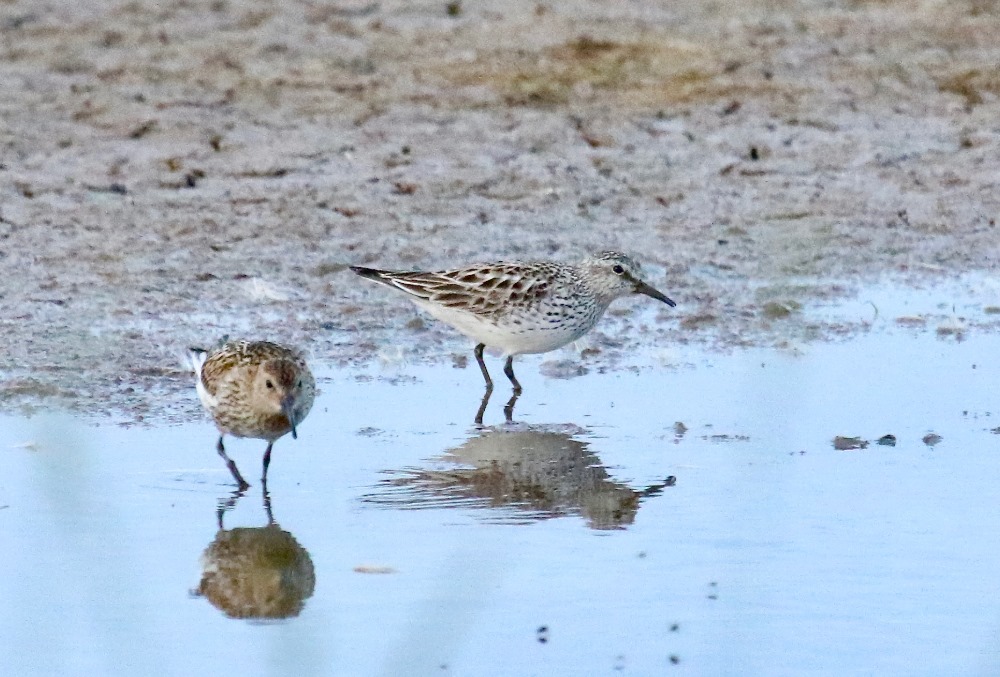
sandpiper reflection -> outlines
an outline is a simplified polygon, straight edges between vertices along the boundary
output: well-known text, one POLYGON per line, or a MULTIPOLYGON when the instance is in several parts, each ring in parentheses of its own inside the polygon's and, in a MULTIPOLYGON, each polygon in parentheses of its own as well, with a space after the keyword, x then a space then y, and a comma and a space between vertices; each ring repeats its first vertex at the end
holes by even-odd
POLYGON ((438 469, 407 469, 380 483, 377 491, 364 497, 365 502, 404 509, 454 507, 510 507, 519 517, 538 520, 579 513, 593 529, 618 529, 633 523, 642 498, 655 495, 675 482, 673 476, 639 491, 613 479, 586 442, 577 438, 586 431, 575 426, 508 425, 481 428, 476 435, 433 461, 442 461, 446 466, 438 469))
POLYGON ((252 619, 281 619, 295 617, 302 611, 306 600, 313 594, 315 583, 314 567, 309 554, 289 532, 282 530, 273 518, 271 501, 265 484, 263 494, 267 524, 262 527, 240 527, 226 530, 223 524, 224 516, 244 494, 245 490, 238 491, 221 503, 217 512, 218 532, 201 557, 202 575, 196 594, 204 597, 214 606, 231 618, 252 619))
MULTIPOLYGON (((492 396, 493 388, 492 384, 488 384, 474 419, 475 425, 482 425, 485 412, 492 396)), ((516 403, 520 395, 520 391, 515 391, 504 406, 505 422, 512 423, 513 411, 516 403)))

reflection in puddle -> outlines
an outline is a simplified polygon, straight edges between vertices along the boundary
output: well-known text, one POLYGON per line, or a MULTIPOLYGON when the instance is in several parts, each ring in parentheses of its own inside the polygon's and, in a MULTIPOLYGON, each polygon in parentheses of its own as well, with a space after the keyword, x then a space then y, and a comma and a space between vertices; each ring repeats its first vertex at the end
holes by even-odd
MULTIPOLYGON (((473 422, 480 427, 483 423, 483 417, 492 395, 493 389, 492 383, 486 389, 473 422)), ((515 390, 510 398, 504 406, 505 421, 509 423, 513 422, 513 411, 516 403, 520 395, 520 391, 515 390)))
POLYGON ((315 587, 315 573, 310 555, 289 532, 282 530, 273 518, 270 498, 265 485, 263 492, 267 526, 253 528, 241 527, 228 530, 222 525, 224 516, 244 494, 245 490, 238 491, 220 505, 217 515, 219 530, 202 555, 202 577, 196 593, 231 618, 254 619, 281 619, 298 616, 315 587))
POLYGON ((449 450, 437 460, 462 467, 438 469, 407 469, 394 478, 381 481, 376 492, 362 498, 367 503, 404 509, 452 507, 511 507, 527 520, 539 520, 571 514, 581 514, 592 529, 617 529, 633 523, 642 497, 655 495, 676 481, 672 476, 640 491, 613 480, 587 443, 575 438, 587 431, 575 426, 508 425, 484 428, 461 445, 449 450))

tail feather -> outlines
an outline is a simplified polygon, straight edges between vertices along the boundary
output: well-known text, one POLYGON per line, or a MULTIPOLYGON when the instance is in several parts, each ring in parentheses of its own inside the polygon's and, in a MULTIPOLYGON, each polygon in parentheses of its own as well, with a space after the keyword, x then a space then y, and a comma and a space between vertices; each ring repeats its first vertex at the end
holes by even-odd
POLYGON ((390 271, 356 266, 352 266, 351 270, 361 276, 379 283, 401 291, 410 296, 418 299, 429 300, 442 285, 447 285, 450 281, 445 274, 432 272, 410 271, 390 271))
POLYGON ((384 278, 384 275, 387 271, 376 269, 359 266, 350 266, 350 270, 361 276, 369 279, 380 280, 384 278))
POLYGON ((353 272, 362 277, 384 285, 396 288, 400 288, 398 282, 398 273, 394 271, 383 270, 358 266, 351 266, 350 268, 353 272))
POLYGON ((217 400, 208 390, 203 373, 203 367, 209 355, 208 351, 200 348, 192 347, 188 349, 188 356, 195 373, 196 379, 196 390, 200 400, 205 407, 211 412, 217 405, 217 400))
POLYGON ((190 363, 196 375, 200 378, 203 366, 208 356, 208 351, 204 349, 195 347, 189 347, 188 352, 190 363))

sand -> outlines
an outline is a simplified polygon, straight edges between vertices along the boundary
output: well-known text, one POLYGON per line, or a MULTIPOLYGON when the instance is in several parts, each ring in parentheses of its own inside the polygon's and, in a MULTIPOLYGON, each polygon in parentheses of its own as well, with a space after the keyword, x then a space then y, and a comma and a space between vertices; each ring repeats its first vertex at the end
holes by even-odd
MULTIPOLYGON (((227 335, 284 341, 306 349, 315 365, 360 367, 377 359, 469 364, 468 341, 422 315, 403 298, 351 275, 349 263, 416 269, 501 259, 576 258, 613 247, 636 254, 654 284, 679 302, 675 310, 621 301, 578 356, 597 368, 619 368, 638 347, 694 344, 722 348, 840 337, 852 328, 827 324, 802 310, 888 278, 918 287, 965 274, 994 275, 1000 243, 996 222, 1000 212, 1000 5, 987 0, 905 0, 598 2, 256 2, 238 0, 78 3, 0 1, 0 327, 7 347, 0 355, 0 399, 6 412, 58 407, 133 423, 185 417, 198 407, 182 358, 186 346, 211 344, 227 335)), ((996 314, 986 307, 969 324, 991 330, 996 314)))

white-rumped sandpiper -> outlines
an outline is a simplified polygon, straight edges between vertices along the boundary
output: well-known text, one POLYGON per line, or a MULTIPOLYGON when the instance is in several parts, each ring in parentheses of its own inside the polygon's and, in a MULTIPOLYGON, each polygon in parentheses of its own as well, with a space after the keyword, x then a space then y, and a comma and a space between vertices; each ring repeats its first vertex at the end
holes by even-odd
POLYGON ((642 279, 639 265, 623 253, 608 251, 591 256, 576 264, 549 262, 504 262, 476 265, 436 272, 399 272, 352 266, 354 273, 405 292, 416 305, 475 341, 475 355, 490 392, 493 384, 483 359, 484 347, 498 348, 506 357, 504 372, 513 385, 515 396, 523 390, 513 374, 512 360, 515 355, 548 352, 574 341, 593 328, 613 300, 632 294, 644 294, 672 306, 677 304, 642 279))

